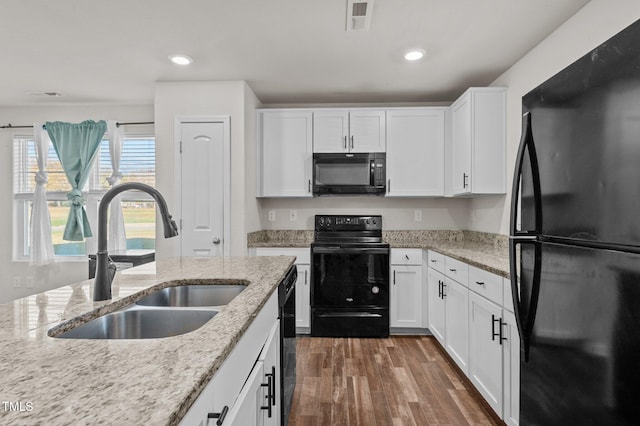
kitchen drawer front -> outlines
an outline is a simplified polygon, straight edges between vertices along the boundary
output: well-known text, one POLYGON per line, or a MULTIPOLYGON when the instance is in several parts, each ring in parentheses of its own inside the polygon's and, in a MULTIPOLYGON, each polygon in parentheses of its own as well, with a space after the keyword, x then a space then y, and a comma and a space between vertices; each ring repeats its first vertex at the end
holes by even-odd
POLYGON ((445 275, 463 285, 468 287, 469 277, 469 266, 465 263, 455 259, 445 256, 445 275))
POLYGON ((391 264, 396 265, 422 265, 422 249, 391 249, 391 264))
POLYGON ((428 253, 428 263, 431 268, 441 273, 445 274, 445 256, 439 253, 430 250, 428 253))
POLYGON ((296 258, 295 264, 310 264, 310 248, 290 248, 270 247, 266 248, 260 247, 256 249, 256 256, 295 256, 296 258))
POLYGON ((503 302, 503 278, 484 270, 471 266, 469 268, 469 288, 478 294, 499 305, 502 306, 503 302))

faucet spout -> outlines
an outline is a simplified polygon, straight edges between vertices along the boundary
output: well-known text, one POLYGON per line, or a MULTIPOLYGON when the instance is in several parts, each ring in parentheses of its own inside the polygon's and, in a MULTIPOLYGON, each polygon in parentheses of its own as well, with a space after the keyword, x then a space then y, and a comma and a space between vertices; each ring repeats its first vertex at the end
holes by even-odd
POLYGON ((145 192, 153 197, 161 214, 165 238, 170 238, 178 235, 178 227, 170 214, 165 200, 158 190, 148 185, 137 182, 127 182, 113 187, 105 193, 99 205, 98 218, 98 250, 96 256, 96 274, 94 282, 94 288, 93 301, 99 301, 111 299, 112 295, 111 286, 115 273, 115 266, 109 260, 107 248, 107 216, 109 204, 116 195, 128 190, 137 190, 145 192))

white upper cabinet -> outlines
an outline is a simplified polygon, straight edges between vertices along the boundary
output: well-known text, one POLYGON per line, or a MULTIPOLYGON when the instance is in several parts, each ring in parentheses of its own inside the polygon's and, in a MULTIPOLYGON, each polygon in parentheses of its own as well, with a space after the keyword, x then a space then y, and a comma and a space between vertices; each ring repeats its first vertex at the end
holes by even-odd
POLYGON ((444 196, 445 160, 444 156, 445 140, 445 108, 387 109, 387 190, 386 197, 409 197, 444 196))
POLYGON ((505 120, 506 88, 469 88, 451 107, 451 162, 450 171, 451 195, 492 194, 502 194, 506 191, 505 148, 506 139, 505 120))
POLYGON ((336 109, 338 110, 314 110, 313 143, 313 152, 317 153, 366 152, 386 152, 386 119, 384 110, 371 109, 351 110, 336 109))
POLYGON ((313 115, 311 111, 294 110, 282 111, 275 110, 271 111, 263 110, 258 112, 257 138, 258 142, 258 197, 311 197, 311 176, 313 115))
POLYGON ((331 153, 340 152, 349 152, 350 141, 349 140, 349 113, 344 110, 327 110, 325 111, 314 111, 313 116, 313 152, 331 153))

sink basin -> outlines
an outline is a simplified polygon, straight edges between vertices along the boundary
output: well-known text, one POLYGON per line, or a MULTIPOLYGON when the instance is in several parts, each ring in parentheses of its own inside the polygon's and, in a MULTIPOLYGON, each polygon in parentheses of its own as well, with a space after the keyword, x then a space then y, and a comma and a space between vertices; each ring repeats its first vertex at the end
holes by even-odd
POLYGON ((194 331, 203 325, 218 313, 214 310, 186 310, 152 309, 139 308, 114 312, 97 318, 54 337, 61 338, 86 339, 137 339, 160 338, 174 336, 194 331))
POLYGON ((226 305, 241 292, 247 287, 244 285, 188 285, 167 287, 157 291, 136 301, 136 304, 145 306, 180 307, 210 307, 226 305))

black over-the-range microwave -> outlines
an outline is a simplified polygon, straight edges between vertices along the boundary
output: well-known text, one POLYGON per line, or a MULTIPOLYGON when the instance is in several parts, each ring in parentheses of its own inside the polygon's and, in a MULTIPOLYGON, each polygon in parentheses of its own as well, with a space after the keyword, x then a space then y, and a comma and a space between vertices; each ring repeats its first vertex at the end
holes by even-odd
POLYGON ((313 196, 339 195, 384 195, 386 190, 386 153, 313 153, 313 196))

